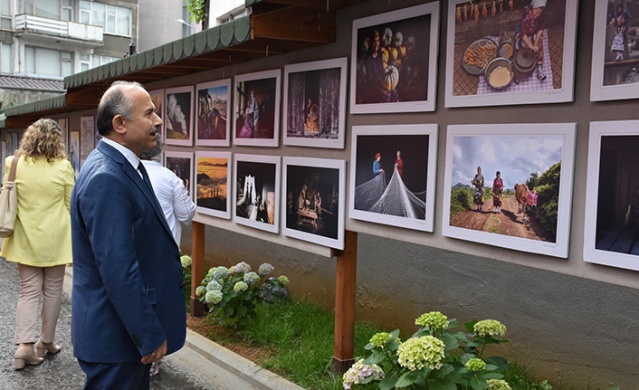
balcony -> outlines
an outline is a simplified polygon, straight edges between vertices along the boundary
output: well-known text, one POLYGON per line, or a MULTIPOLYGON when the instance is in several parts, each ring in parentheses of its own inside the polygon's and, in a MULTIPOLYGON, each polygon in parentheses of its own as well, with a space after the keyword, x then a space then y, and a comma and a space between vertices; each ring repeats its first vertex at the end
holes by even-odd
POLYGON ((37 36, 44 38, 49 36, 57 40, 61 39, 79 41, 83 41, 91 46, 99 46, 103 44, 103 28, 99 26, 90 25, 52 19, 33 16, 34 15, 20 14, 15 16, 15 31, 37 36))

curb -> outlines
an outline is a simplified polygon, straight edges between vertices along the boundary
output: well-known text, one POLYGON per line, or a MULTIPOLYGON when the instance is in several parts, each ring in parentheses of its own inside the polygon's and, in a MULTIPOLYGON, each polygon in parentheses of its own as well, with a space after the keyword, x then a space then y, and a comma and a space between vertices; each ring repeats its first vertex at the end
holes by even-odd
POLYGON ((243 380, 259 389, 268 390, 303 390, 305 389, 269 371, 247 359, 225 348, 211 340, 187 328, 187 335, 185 347, 207 359, 218 366, 239 377, 243 380))

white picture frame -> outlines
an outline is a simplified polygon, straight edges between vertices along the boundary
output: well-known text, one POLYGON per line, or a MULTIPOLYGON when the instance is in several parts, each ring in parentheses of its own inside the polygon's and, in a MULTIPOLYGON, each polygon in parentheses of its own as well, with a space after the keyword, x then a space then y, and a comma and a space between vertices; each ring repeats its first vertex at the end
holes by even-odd
POLYGON ((288 65, 284 69, 283 140, 284 145, 343 149, 345 136, 346 99, 347 57, 288 65))
POLYGON ((195 146, 230 147, 231 107, 231 78, 196 84, 196 117, 195 146))
POLYGON ((194 199, 193 160, 193 152, 171 151, 164 151, 164 156, 163 158, 164 166, 174 172, 184 183, 191 198, 194 199))
MULTIPOLYGON (((578 0, 559 0, 548 2, 543 11, 550 21, 564 17, 564 26, 546 25, 541 34, 543 54, 542 67, 543 81, 537 77, 535 53, 515 50, 521 41, 515 33, 521 17, 513 18, 501 17, 500 13, 517 13, 522 15, 529 2, 515 2, 516 9, 507 8, 507 1, 501 2, 502 10, 496 10, 494 17, 491 9, 486 11, 487 17, 477 15, 477 19, 464 17, 473 6, 492 7, 492 3, 483 3, 467 0, 449 0, 448 5, 448 23, 446 57, 445 107, 461 107, 536 104, 567 102, 573 102, 578 0), (511 76, 509 83, 494 82, 490 83, 484 75, 487 60, 497 56, 507 58, 512 52, 513 56, 505 62, 495 63, 493 68, 504 67, 511 76), (553 60, 551 53, 561 53, 562 58, 553 60), (550 50, 551 44, 561 46, 555 50, 550 50), (493 27, 495 33, 485 33, 493 27), (502 23, 491 27, 495 21, 502 23), (561 69, 557 69, 557 64, 561 64, 561 69), (514 66, 515 62, 523 66, 514 66), (465 62, 466 54, 469 59, 465 62)), ((500 69, 496 76, 505 73, 500 69)), ((494 6, 498 7, 501 3, 496 2, 494 6)))
POLYGON ((639 202, 637 198, 637 187, 639 183, 637 176, 637 164, 639 164, 639 156, 635 147, 639 146, 639 120, 623 120, 621 121, 605 121, 591 122, 588 149, 588 162, 585 213, 583 258, 586 262, 631 270, 639 271, 639 245, 633 245, 637 229, 639 202))
POLYGON ((412 124, 410 125, 391 125, 353 126, 352 131, 349 197, 349 214, 350 218, 376 223, 428 232, 433 232, 434 225, 436 169, 438 136, 438 124, 412 124), (371 166, 377 154, 381 154, 379 164, 385 170, 376 174, 371 166))
MULTIPOLYGON (((595 11, 592 53, 591 86, 591 101, 601 101, 631 99, 639 98, 639 75, 633 70, 637 66, 631 63, 624 63, 624 61, 637 59, 636 53, 632 58, 627 51, 622 54, 622 60, 616 61, 616 54, 612 52, 612 44, 618 29, 609 17, 608 8, 609 0, 595 0, 595 11)), ((612 11, 616 13, 617 2, 614 2, 612 11)), ((627 35, 621 44, 627 44, 627 35)), ((620 29, 621 37, 625 36, 620 29)))
POLYGON ((195 152, 195 167, 196 187, 195 196, 196 212, 202 214, 224 219, 230 219, 231 215, 232 173, 232 156, 231 152, 223 151, 201 151, 199 150, 195 152))
POLYGON ((242 146, 279 147, 281 92, 281 69, 270 70, 239 75, 234 77, 233 100, 233 144, 242 146), (260 113, 256 119, 254 112, 260 113), (256 122, 258 130, 254 130, 256 122))
POLYGON ((187 146, 192 146, 194 129, 193 125, 194 101, 194 86, 182 86, 184 87, 169 88, 165 89, 164 119, 164 143, 168 145, 187 146))
POLYGON ((576 127, 575 123, 537 123, 533 124, 506 124, 452 125, 448 127, 447 140, 442 231, 444 236, 521 251, 563 258, 568 257, 576 127), (495 205, 493 196, 488 194, 495 181, 496 171, 500 171, 503 182, 502 206, 495 205), (476 199, 475 172, 483 168, 485 189, 476 199), (520 211, 525 199, 531 205, 538 200, 538 205, 531 211, 532 206, 524 207, 524 214, 520 211), (520 193, 516 185, 527 183, 532 187, 520 193), (526 197, 526 192, 539 192, 533 199, 526 197), (493 200, 493 205, 488 201, 481 205, 482 199, 493 200))
POLYGON ((352 27, 350 90, 350 114, 410 112, 429 112, 435 110, 436 100, 439 18, 440 6, 438 1, 428 3, 354 20, 352 27), (390 53, 395 49, 397 56, 389 53, 389 63, 383 71, 380 67, 384 60, 368 53, 377 35, 382 42, 381 47, 390 47, 386 51, 390 53), (383 73, 385 78, 376 77, 371 81, 371 74, 383 73), (381 38, 390 34, 390 40, 381 38))
POLYGON ((345 189, 345 161, 332 159, 293 157, 284 156, 282 178, 283 193, 282 197, 283 235, 316 244, 340 250, 344 249, 345 189), (319 202, 313 198, 319 193, 319 202), (319 204, 321 211, 314 211, 319 204))
POLYGON ((280 217, 280 186, 281 160, 280 156, 253 155, 247 154, 234 154, 234 181, 236 185, 233 194, 233 219, 236 223, 273 233, 279 233, 280 217))

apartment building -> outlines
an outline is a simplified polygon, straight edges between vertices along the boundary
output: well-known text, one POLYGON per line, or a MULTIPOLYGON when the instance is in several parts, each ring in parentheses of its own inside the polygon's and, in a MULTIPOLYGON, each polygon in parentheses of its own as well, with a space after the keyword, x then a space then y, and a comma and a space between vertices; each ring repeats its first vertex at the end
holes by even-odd
POLYGON ((0 0, 0 101, 5 108, 22 104, 64 93, 63 78, 119 59, 128 54, 137 41, 138 0, 106 0, 98 1, 76 0, 0 0))

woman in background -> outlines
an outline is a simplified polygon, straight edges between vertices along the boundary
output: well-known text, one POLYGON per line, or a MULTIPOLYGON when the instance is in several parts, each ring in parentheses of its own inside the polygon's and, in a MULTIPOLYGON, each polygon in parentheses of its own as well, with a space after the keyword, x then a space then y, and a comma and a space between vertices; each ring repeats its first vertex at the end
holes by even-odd
POLYGON ((503 195, 502 196, 504 184, 499 171, 496 171, 496 177, 493 181, 492 192, 494 211, 497 213, 501 212, 501 210, 503 195))
MULTIPOLYGON (((14 356, 14 368, 19 371, 26 365, 40 364, 47 353, 56 354, 62 349, 54 343, 55 330, 59 316, 65 265, 72 263, 70 217, 70 198, 75 179, 74 171, 64 151, 61 130, 57 123, 50 119, 40 119, 28 127, 21 140, 15 179, 17 192, 17 218, 13 234, 4 239, 0 255, 7 260, 18 264, 20 283, 20 292, 17 305, 15 342, 18 346, 14 356), (36 344, 39 300, 42 296, 40 336, 36 344)), ((7 157, 5 164, 5 173, 3 183, 6 183, 13 157, 7 157)))

